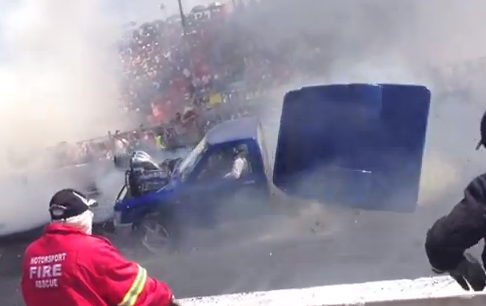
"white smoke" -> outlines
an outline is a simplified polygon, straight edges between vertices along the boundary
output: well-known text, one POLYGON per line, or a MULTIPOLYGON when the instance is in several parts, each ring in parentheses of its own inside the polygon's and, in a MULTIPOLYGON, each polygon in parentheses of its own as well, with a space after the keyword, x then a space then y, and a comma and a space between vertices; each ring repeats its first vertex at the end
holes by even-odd
POLYGON ((120 37, 119 26, 102 11, 106 1, 78 0, 71 1, 51 0, 23 0, 3 4, 0 28, 1 49, 0 78, 0 164, 2 171, 0 189, 3 199, 0 205, 2 212, 0 220, 2 234, 25 229, 42 223, 47 220, 47 205, 49 198, 55 190, 65 187, 81 187, 85 182, 77 177, 61 172, 45 174, 43 170, 50 170, 41 157, 47 148, 63 141, 72 142, 105 135, 110 130, 128 128, 131 120, 120 108, 118 81, 120 77, 118 69, 117 41, 120 37), (23 159, 24 167, 12 167, 12 158, 23 159))
MULTIPOLYGON (((43 170, 50 170, 43 155, 46 147, 51 147, 63 141, 72 142, 106 135, 108 131, 128 129, 134 126, 134 118, 121 111, 119 97, 120 61, 117 48, 128 23, 133 22, 139 24, 178 13, 177 1, 168 2, 162 7, 160 1, 150 0, 137 1, 83 0, 64 1, 60 0, 0 0, 0 148, 0 189, 3 199, 0 208, 3 212, 0 218, 0 235, 27 229, 48 221, 47 202, 54 191, 66 187, 82 188, 90 178, 94 178, 103 190, 107 199, 115 195, 123 177, 110 171, 101 173, 87 169, 83 172, 67 171, 50 172, 47 176, 43 170), (26 164, 22 167, 12 166, 12 159, 21 160, 26 164)), ((185 11, 190 10, 197 1, 184 1, 185 11)))

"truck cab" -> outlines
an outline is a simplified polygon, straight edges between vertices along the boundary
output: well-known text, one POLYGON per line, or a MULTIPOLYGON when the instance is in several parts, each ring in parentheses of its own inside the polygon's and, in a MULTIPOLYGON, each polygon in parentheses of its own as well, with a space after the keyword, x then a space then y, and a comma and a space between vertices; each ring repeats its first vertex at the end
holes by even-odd
POLYGON ((186 226, 202 226, 209 227, 222 222, 229 222, 253 217, 270 211, 270 192, 268 176, 268 161, 267 150, 263 146, 261 127, 255 118, 243 118, 235 120, 227 121, 212 128, 192 150, 187 156, 181 159, 170 173, 168 183, 156 191, 137 196, 129 193, 130 186, 124 185, 114 206, 117 224, 122 225, 126 224, 139 225, 146 217, 155 218, 166 226, 174 227, 176 221, 177 227, 186 226), (244 160, 245 165, 237 175, 233 174, 236 159, 244 160))

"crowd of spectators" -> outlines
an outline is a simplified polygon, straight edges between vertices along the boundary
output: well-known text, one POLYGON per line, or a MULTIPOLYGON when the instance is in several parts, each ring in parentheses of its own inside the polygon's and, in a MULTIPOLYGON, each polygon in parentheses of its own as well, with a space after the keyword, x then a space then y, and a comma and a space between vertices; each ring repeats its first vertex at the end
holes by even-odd
POLYGON ((268 84, 262 84, 262 80, 274 80, 274 75, 286 67, 277 63, 275 55, 269 56, 258 50, 258 42, 239 28, 233 21, 235 14, 239 14, 238 9, 233 3, 214 3, 206 7, 200 6, 194 8, 185 18, 185 28, 181 26, 181 19, 176 15, 164 21, 160 20, 143 24, 135 28, 123 44, 121 52, 121 59, 124 69, 123 90, 123 99, 128 108, 140 110, 147 116, 147 120, 154 124, 167 123, 177 113, 189 105, 198 106, 202 104, 222 102, 222 93, 233 90, 232 85, 236 84, 248 86, 253 90, 268 84))
POLYGON ((277 52, 266 49, 260 38, 247 30, 238 23, 239 17, 258 6, 261 0, 236 0, 229 3, 214 3, 208 6, 196 6, 182 21, 178 14, 163 20, 157 20, 139 25, 132 25, 124 39, 120 44, 120 60, 123 70, 121 81, 121 102, 128 111, 138 112, 145 119, 140 128, 129 132, 117 132, 101 138, 72 144, 61 144, 55 150, 65 157, 62 165, 83 162, 95 158, 104 158, 113 155, 120 143, 127 143, 129 147, 146 147, 146 143, 156 146, 173 146, 192 142, 202 134, 209 125, 201 115, 207 113, 207 109, 216 108, 219 104, 259 93, 280 83, 285 83, 295 72, 295 67, 291 68, 285 59, 289 49, 283 41, 277 52))

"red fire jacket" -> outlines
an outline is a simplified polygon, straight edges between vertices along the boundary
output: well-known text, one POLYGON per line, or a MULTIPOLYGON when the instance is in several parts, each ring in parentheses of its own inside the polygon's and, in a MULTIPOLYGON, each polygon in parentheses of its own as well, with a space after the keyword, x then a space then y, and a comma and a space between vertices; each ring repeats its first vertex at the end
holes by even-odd
POLYGON ((125 259, 109 241, 100 237, 89 235, 73 227, 59 224, 46 225, 45 234, 27 248, 24 256, 21 286, 23 297, 27 306, 65 305, 78 306, 167 306, 172 296, 171 291, 167 285, 148 276, 146 270, 134 262, 125 259))

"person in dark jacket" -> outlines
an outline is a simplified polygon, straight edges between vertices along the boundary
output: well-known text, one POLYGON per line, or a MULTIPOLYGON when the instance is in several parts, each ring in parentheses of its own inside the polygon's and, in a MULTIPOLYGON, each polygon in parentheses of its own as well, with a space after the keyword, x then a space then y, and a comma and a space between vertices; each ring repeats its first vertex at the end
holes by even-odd
MULTIPOLYGON (((438 219, 429 230, 426 237, 425 248, 428 258, 434 272, 439 273, 449 273, 459 284, 463 289, 468 290, 482 291, 486 285, 486 275, 482 264, 473 256, 465 251, 475 245, 482 239, 486 239, 486 172, 473 179, 465 189, 463 198, 453 208, 449 214, 438 219)), ((481 138, 476 149, 486 145, 486 112, 482 117, 480 126, 481 138)), ((482 262, 486 263, 486 245, 482 254, 482 262)))

